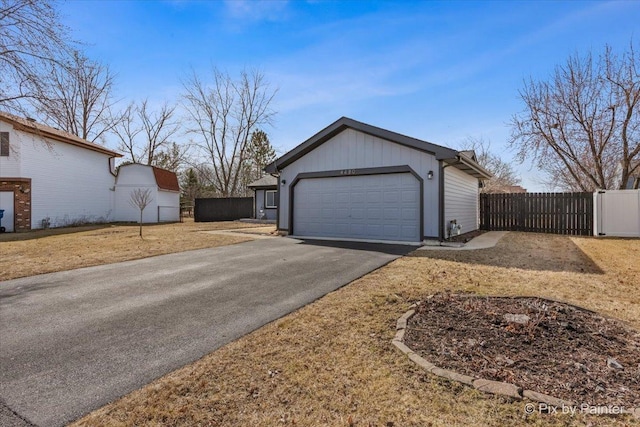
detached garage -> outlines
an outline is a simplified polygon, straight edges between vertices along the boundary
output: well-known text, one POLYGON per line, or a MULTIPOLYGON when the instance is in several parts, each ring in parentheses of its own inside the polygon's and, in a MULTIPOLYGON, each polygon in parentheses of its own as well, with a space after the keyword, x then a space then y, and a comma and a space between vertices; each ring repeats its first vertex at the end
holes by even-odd
POLYGON ((279 230, 293 236, 310 238, 394 242, 419 242, 426 238, 445 238, 450 221, 456 220, 463 233, 478 229, 478 202, 479 180, 490 178, 491 174, 478 165, 472 152, 460 152, 362 123, 348 118, 341 118, 266 167, 266 171, 278 177, 279 206, 277 222, 279 230))

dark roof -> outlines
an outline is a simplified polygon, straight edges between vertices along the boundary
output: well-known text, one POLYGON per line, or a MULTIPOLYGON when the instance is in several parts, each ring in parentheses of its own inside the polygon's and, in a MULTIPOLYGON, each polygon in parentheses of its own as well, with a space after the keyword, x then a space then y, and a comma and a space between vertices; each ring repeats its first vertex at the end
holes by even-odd
POLYGON ((269 173, 276 173, 284 167, 294 162, 336 135, 349 128, 434 155, 438 160, 442 160, 478 178, 485 179, 493 176, 473 160, 452 149, 373 126, 346 117, 342 117, 265 167, 265 171, 269 173))
POLYGON ((258 189, 261 188, 277 188, 277 178, 271 175, 266 175, 261 178, 247 185, 248 188, 258 189))
POLYGON ((173 191, 180 191, 180 189, 176 173, 168 170, 162 169, 154 166, 150 166, 152 167, 156 182, 158 187, 161 189, 173 191))
POLYGON ((110 150, 101 145, 90 142, 70 133, 44 125, 32 120, 16 116, 15 115, 0 111, 0 119, 12 124, 15 129, 43 137, 77 146, 108 155, 112 157, 122 157, 122 154, 110 150))

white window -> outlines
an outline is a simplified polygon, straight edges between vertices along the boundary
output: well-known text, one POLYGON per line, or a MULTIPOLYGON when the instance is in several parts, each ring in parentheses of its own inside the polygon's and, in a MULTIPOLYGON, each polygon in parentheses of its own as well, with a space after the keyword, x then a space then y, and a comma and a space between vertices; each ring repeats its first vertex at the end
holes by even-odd
POLYGON ((266 190, 265 193, 265 208, 275 208, 277 207, 276 198, 276 190, 266 190))
POLYGON ((9 156, 9 132, 0 132, 0 156, 9 156))

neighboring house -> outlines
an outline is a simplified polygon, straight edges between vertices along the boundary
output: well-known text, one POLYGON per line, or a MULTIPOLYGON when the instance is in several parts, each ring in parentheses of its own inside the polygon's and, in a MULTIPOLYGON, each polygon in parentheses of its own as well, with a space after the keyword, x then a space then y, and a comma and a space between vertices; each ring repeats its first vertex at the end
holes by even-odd
MULTIPOLYGON (((0 209, 5 211, 0 223, 8 231, 22 231, 50 227, 57 227, 88 223, 116 221, 126 216, 117 209, 129 209, 122 203, 116 203, 116 193, 115 159, 123 155, 65 132, 40 124, 35 121, 0 112, 0 209)), ((161 220, 174 221, 179 220, 179 208, 174 211, 164 206, 178 206, 179 191, 174 173, 154 168, 153 179, 145 176, 137 183, 132 180, 127 181, 140 187, 149 186, 156 188, 154 195, 155 207, 147 208, 150 212, 155 209, 155 217, 150 222, 161 220)), ((139 216, 127 220, 138 221, 139 216)))
POLYGON ((640 162, 635 162, 637 163, 632 164, 632 168, 634 171, 629 177, 625 186, 625 189, 640 189, 640 162))
POLYGON ((140 222, 140 210, 132 201, 131 196, 133 191, 138 188, 151 190, 151 203, 143 211, 143 223, 170 222, 180 221, 180 190, 177 175, 173 172, 152 166, 137 164, 127 164, 119 167, 118 173, 115 183, 115 221, 140 222))
POLYGON ((254 191, 254 196, 253 217, 257 219, 276 220, 277 216, 277 191, 278 183, 276 178, 271 175, 266 175, 261 178, 249 184, 248 187, 254 191))
POLYGON ((419 242, 426 238, 445 238, 454 219, 463 233, 478 229, 479 207, 479 181, 490 178, 491 174, 476 163, 472 155, 406 136, 343 117, 319 132, 267 166, 265 171, 278 176, 278 229, 294 236, 348 240, 398 241, 419 242))
POLYGON ((81 223, 111 221, 114 217, 112 188, 114 184, 114 159, 122 155, 106 148, 53 128, 43 125, 31 120, 0 112, 0 208, 5 210, 2 226, 8 231, 25 231, 38 228, 63 226, 81 223))

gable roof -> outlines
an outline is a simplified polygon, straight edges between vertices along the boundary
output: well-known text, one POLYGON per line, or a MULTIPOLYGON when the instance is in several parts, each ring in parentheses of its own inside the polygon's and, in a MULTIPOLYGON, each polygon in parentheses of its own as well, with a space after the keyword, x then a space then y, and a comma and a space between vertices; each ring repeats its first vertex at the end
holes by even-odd
POLYGON ((265 167, 265 171, 269 173, 276 173, 283 168, 297 160, 343 131, 350 128, 367 134, 434 155, 437 160, 441 160, 468 173, 473 176, 482 179, 488 179, 493 175, 476 163, 474 159, 452 149, 442 146, 363 123, 346 117, 342 117, 265 167))
POLYGON ((161 189, 172 191, 180 191, 180 189, 176 173, 168 170, 159 168, 154 166, 150 166, 152 167, 155 179, 158 186, 161 189))
POLYGON ((42 137, 69 144, 101 153, 113 157, 122 157, 122 154, 110 150, 98 144, 93 143, 74 135, 39 123, 30 119, 23 118, 12 114, 0 111, 0 120, 10 123, 15 129, 42 137))
POLYGON ((277 178, 271 175, 266 175, 261 178, 247 185, 248 188, 258 189, 259 188, 277 188, 278 182, 277 178))

